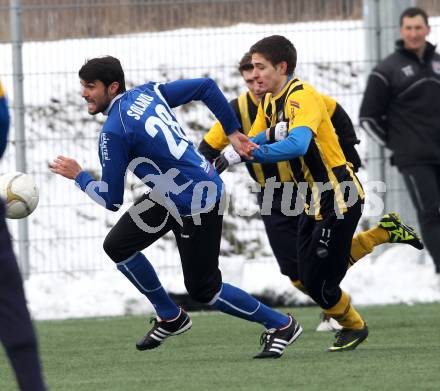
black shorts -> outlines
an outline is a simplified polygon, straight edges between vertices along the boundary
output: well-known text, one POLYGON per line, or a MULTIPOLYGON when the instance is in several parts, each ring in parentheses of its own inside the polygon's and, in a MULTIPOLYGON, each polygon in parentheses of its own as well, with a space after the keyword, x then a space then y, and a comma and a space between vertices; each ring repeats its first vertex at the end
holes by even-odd
POLYGON ((218 267, 223 217, 218 211, 218 204, 210 211, 199 215, 201 224, 195 224, 193 217, 181 217, 182 225, 174 218, 170 214, 167 209, 151 200, 147 194, 142 197, 125 213, 111 230, 104 241, 104 249, 113 261, 117 263, 126 260, 134 254, 145 249, 168 232, 172 231, 175 237, 180 256, 186 288, 193 298, 202 302, 209 302, 216 293, 220 290, 222 282, 221 272, 218 267), (131 216, 134 209, 138 204, 150 201, 153 206, 138 215, 144 227, 131 216))
POLYGON ((341 295, 340 284, 346 273, 351 249, 352 239, 362 212, 363 201, 359 200, 343 215, 344 219, 338 219, 336 215, 331 215, 319 221, 304 214, 300 220, 298 238, 298 247, 299 273, 300 279, 311 297, 323 308, 327 309, 333 307, 339 300, 341 295))

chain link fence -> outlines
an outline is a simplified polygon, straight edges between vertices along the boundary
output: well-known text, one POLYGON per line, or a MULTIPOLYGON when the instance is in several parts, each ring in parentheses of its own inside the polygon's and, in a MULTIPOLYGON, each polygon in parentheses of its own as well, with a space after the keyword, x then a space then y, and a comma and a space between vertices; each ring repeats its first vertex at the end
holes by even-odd
MULTIPOLYGON (((86 59, 102 55, 112 55, 119 58, 124 66, 128 87, 151 80, 160 81, 205 76, 214 78, 230 100, 246 90, 236 68, 239 60, 253 43, 267 35, 283 34, 294 42, 299 54, 297 74, 321 92, 332 96, 341 103, 356 123, 367 71, 373 62, 365 57, 364 42, 365 28, 361 19, 362 4, 361 0, 317 1, 268 1, 246 0, 238 2, 225 0, 150 1, 28 1, 21 2, 24 40, 22 44, 27 165, 27 171, 36 178, 41 194, 39 207, 29 218, 30 273, 74 273, 103 269, 110 263, 102 249, 103 238, 123 212, 112 213, 92 202, 70 182, 49 172, 48 163, 59 154, 74 157, 87 170, 100 176, 96 139, 105 117, 90 117, 81 98, 77 72, 86 59)), ((231 197, 231 209, 226 216, 222 252, 223 256, 239 256, 253 262, 274 262, 258 213, 254 195, 245 189, 252 182, 243 168, 238 168, 224 175, 231 197)), ((0 19, 5 22, 0 27, 0 74, 9 96, 10 106, 14 110, 13 74, 10 30, 10 1, 0 0, 0 19)), ((198 143, 215 119, 201 103, 193 103, 176 110, 194 143, 198 143)), ((167 236, 146 251, 161 273, 176 273, 180 268, 176 246, 172 236, 167 236)), ((1 172, 15 170, 15 139, 13 123, 8 149, 0 165, 1 172)), ((126 206, 142 191, 135 179, 128 178, 126 192, 126 206)), ((430 40, 435 43, 440 39, 439 21, 433 17, 430 40)), ((368 153, 365 149, 365 135, 359 129, 360 151, 368 163, 368 153)), ((419 2, 434 14, 438 4, 434 1, 419 2)), ((15 242, 19 243, 15 222, 11 222, 15 242)), ((366 180, 369 174, 363 169, 360 176, 366 180)))

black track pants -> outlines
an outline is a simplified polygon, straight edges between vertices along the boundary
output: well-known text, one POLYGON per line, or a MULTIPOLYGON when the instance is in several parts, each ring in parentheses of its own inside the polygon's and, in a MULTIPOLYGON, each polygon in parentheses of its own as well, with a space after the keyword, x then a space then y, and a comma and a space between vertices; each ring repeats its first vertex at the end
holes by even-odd
POLYGON ((434 261, 436 268, 436 272, 440 274, 440 165, 418 165, 405 167, 400 169, 406 183, 412 201, 416 209, 421 231, 422 238, 425 245, 434 261))
POLYGON ((4 346, 15 373, 20 390, 33 391, 45 390, 45 388, 42 377, 36 338, 28 310, 27 310, 22 281, 13 251, 10 237, 5 220, 5 212, 3 202, 0 200, 0 339, 4 346))

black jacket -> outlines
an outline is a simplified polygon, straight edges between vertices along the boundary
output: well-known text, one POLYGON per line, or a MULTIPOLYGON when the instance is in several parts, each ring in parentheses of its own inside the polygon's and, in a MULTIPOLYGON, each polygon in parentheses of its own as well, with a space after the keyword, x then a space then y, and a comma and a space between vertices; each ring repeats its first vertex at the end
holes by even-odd
POLYGON ((375 67, 369 77, 360 110, 360 122, 363 128, 380 142, 392 150, 395 164, 400 167, 407 165, 424 164, 440 164, 440 55, 435 52, 435 47, 428 42, 422 61, 413 53, 405 49, 402 41, 397 41, 396 51, 381 62, 375 67))

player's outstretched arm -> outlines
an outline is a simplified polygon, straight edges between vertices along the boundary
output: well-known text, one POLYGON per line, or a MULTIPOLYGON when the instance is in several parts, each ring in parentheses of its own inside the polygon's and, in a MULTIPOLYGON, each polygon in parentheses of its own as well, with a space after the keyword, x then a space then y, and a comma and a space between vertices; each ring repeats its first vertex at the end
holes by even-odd
POLYGON ((100 157, 102 169, 102 176, 100 181, 96 181, 89 173, 83 170, 76 160, 62 156, 58 156, 50 165, 50 170, 69 179, 73 179, 80 189, 86 193, 91 199, 107 209, 113 211, 117 211, 123 203, 124 185, 125 173, 128 166, 128 148, 122 137, 112 133, 101 133, 101 140, 105 140, 105 144, 100 145, 100 157))
POLYGON ((49 164, 49 169, 54 173, 65 177, 69 179, 75 179, 82 170, 81 166, 74 159, 59 155, 53 162, 49 164))
POLYGON ((251 160, 251 151, 256 148, 255 144, 248 140, 248 138, 239 132, 240 125, 236 117, 234 112, 223 94, 213 79, 205 78, 199 78, 201 79, 181 80, 160 85, 159 88, 170 106, 175 107, 193 100, 201 100, 214 114, 219 120, 224 130, 235 150, 242 156, 251 160))
POLYGON ((252 160, 252 151, 259 148, 257 144, 252 141, 246 136, 237 130, 233 133, 227 136, 230 140, 231 144, 236 152, 245 159, 252 160))
POLYGON ((254 161, 258 163, 272 163, 290 160, 300 156, 303 156, 307 151, 312 138, 312 130, 304 125, 296 128, 291 131, 286 139, 270 144, 265 145, 261 148, 253 152, 254 161))

